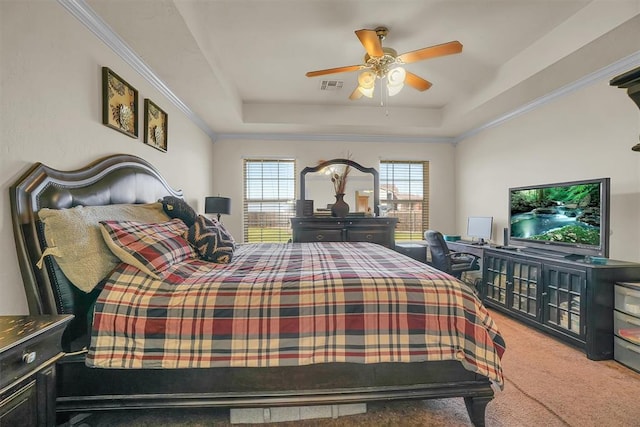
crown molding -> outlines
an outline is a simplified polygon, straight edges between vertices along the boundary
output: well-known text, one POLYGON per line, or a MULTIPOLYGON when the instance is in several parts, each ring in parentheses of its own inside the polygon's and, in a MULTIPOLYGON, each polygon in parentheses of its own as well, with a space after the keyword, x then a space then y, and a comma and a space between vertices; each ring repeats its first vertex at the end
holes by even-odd
POLYGON ((288 133, 232 133, 218 134, 212 129, 179 98, 172 91, 113 30, 84 0, 56 0, 83 24, 180 110, 197 126, 205 132, 214 142, 218 139, 287 140, 308 141, 375 142, 450 143, 454 145, 487 129, 497 126, 509 120, 538 108, 605 78, 609 79, 630 69, 640 66, 640 51, 579 79, 499 116, 477 127, 452 137, 434 137, 379 135, 292 134, 288 133))
POLYGON ((127 43, 122 40, 112 28, 83 0, 56 0, 61 5, 110 48, 182 112, 197 126, 207 134, 213 142, 217 138, 217 134, 197 115, 177 96, 135 52, 127 43))
POLYGON ((331 142, 396 142, 419 143, 453 143, 455 138, 449 137, 402 136, 394 135, 366 135, 362 134, 358 135, 348 134, 307 134, 285 133, 222 133, 218 135, 218 139, 228 139, 239 140, 243 139, 258 140, 298 141, 303 141, 316 142, 320 141, 331 142))
POLYGON ((617 75, 625 72, 640 65, 640 51, 639 51, 596 71, 591 73, 575 81, 546 94, 536 99, 498 117, 477 127, 452 138, 454 144, 479 133, 485 130, 501 124, 511 119, 536 109, 557 99, 563 97, 604 79, 609 79, 617 75))

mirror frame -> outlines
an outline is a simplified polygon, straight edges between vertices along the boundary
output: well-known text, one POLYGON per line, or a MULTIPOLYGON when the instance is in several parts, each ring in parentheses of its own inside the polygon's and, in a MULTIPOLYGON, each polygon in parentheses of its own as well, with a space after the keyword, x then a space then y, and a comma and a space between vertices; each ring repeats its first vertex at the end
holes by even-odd
POLYGON ((322 162, 314 167, 305 167, 300 173, 300 200, 305 200, 306 177, 307 173, 317 172, 326 167, 337 164, 348 165, 364 173, 368 173, 373 175, 374 185, 373 194, 374 192, 374 213, 377 218, 379 215, 379 206, 380 202, 379 191, 379 173, 374 167, 365 167, 350 159, 338 158, 322 162))

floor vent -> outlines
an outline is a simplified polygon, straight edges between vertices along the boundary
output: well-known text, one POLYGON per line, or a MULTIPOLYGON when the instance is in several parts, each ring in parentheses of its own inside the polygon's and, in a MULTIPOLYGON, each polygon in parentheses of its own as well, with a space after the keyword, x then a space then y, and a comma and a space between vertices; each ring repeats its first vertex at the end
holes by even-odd
POLYGON ((344 83, 343 81, 333 80, 323 80, 321 83, 320 89, 323 90, 338 90, 342 89, 344 83))

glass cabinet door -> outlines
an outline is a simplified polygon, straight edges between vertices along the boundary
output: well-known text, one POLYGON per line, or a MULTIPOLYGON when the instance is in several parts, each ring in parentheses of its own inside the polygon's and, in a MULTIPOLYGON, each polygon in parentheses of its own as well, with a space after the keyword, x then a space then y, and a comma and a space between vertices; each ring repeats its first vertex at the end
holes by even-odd
POLYGON ((586 291, 586 272, 560 266, 545 265, 544 278, 545 276, 545 288, 543 294, 544 314, 543 319, 544 323, 557 329, 569 332, 583 338, 586 334, 584 323, 583 313, 580 296, 586 291))
POLYGON ((483 261, 485 270, 484 279, 484 284, 483 295, 486 299, 504 306, 507 306, 508 265, 508 258, 486 254, 483 261))
POLYGON ((537 300, 538 298, 538 284, 540 283, 541 271, 541 264, 536 262, 529 262, 518 259, 513 259, 511 269, 511 281, 513 286, 511 288, 510 308, 527 316, 535 319, 539 317, 537 300))

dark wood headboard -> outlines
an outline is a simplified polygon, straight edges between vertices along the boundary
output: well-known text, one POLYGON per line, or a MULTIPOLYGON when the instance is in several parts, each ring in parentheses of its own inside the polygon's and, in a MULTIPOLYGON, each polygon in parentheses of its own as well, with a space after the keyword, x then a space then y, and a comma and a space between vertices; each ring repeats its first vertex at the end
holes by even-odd
POLYGON ((81 169, 70 171, 62 171, 51 168, 41 163, 36 163, 10 187, 10 199, 12 220, 17 253, 30 313, 35 314, 54 314, 68 312, 63 306, 62 300, 72 293, 77 292, 60 271, 55 262, 47 256, 44 269, 37 268, 36 264, 41 257, 43 249, 38 213, 41 208, 64 209, 80 205, 87 206, 96 206, 129 203, 152 203, 167 195, 182 197, 182 192, 173 189, 153 166, 139 157, 120 154, 102 158, 81 169))

